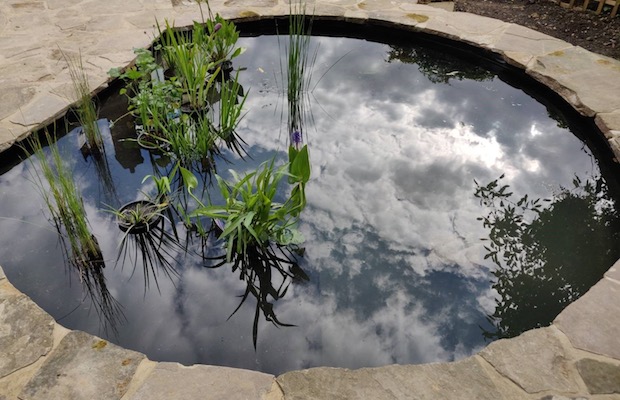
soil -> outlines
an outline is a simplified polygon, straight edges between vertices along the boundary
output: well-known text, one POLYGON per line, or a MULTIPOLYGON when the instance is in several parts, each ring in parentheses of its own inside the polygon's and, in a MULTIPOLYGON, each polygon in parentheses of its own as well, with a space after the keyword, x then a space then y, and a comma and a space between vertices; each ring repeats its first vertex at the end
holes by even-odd
POLYGON ((611 7, 606 5, 601 14, 597 15, 594 11, 598 6, 598 1, 591 1, 587 11, 582 10, 583 4, 582 0, 577 0, 573 9, 548 0, 455 0, 455 11, 463 11, 494 18, 528 27, 599 54, 605 55, 620 60, 620 11, 614 18, 610 17, 611 7))

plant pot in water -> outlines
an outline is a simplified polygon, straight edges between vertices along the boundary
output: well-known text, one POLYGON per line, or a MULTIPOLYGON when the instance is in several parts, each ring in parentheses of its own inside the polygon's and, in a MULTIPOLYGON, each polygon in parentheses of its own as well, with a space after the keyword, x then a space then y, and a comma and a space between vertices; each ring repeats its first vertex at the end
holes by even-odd
POLYGON ((117 215, 117 221, 120 229, 124 232, 135 234, 145 233, 154 229, 162 222, 163 218, 162 212, 164 207, 162 205, 154 203, 148 200, 138 200, 124 205, 119 211, 117 215))

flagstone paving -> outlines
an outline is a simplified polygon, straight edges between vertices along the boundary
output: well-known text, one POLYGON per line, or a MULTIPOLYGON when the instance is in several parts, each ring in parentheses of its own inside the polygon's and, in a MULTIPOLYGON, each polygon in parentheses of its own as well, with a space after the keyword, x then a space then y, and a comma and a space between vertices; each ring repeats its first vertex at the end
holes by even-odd
MULTIPOLYGON (((529 331, 516 338, 496 341, 476 355, 457 362, 358 369, 322 368, 288 372, 277 377, 257 372, 213 366, 184 366, 150 361, 142 354, 121 348, 92 335, 63 328, 33 302, 11 285, 0 267, 0 400, 69 399, 253 399, 276 400, 311 399, 468 399, 603 400, 620 399, 620 260, 608 271, 604 278, 580 299, 566 308, 549 327, 529 331)), ((197 4, 184 0, 2 0, 0 10, 0 152, 65 113, 73 101, 66 60, 81 55, 93 93, 104 89, 110 80, 106 72, 113 67, 125 67, 134 60, 133 48, 149 46, 156 35, 155 21, 171 20, 183 27, 201 18, 197 4)), ((449 38, 497 53, 506 61, 556 91, 581 114, 594 118, 616 157, 620 159, 620 63, 524 27, 466 13, 453 13, 440 8, 395 0, 309 0, 317 15, 326 15, 360 23, 379 22, 449 38)), ((255 18, 286 15, 289 7, 285 0, 212 0, 211 8, 226 18, 255 18)))

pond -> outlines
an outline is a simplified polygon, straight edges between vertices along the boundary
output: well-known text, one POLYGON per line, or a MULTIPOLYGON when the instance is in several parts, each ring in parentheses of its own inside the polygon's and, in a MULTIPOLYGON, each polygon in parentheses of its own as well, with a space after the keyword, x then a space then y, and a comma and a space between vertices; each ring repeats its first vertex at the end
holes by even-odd
MULTIPOLYGON (((295 326, 277 326, 259 316, 256 349, 252 343, 257 301, 250 296, 232 316, 248 286, 228 264, 211 269, 199 254, 220 255, 214 236, 205 243, 187 236, 182 223, 173 214, 165 222, 171 240, 163 248, 163 262, 144 263, 132 247, 118 257, 122 234, 109 207, 140 199, 155 188, 146 175, 173 169, 170 159, 126 139, 136 135, 131 117, 120 118, 127 106, 123 95, 101 100, 100 117, 118 121, 104 137, 104 162, 81 156, 74 132, 56 142, 74 173, 93 233, 101 248, 105 264, 94 298, 80 282, 80 275, 66 263, 63 248, 36 186, 32 184, 33 163, 5 161, 0 178, 0 262, 10 281, 66 327, 87 331, 146 354, 153 360, 233 366, 274 373, 316 366, 357 367, 457 360, 478 351, 494 338, 513 336, 525 330, 549 324, 561 309, 586 291, 619 257, 618 181, 615 166, 605 164, 606 153, 588 140, 594 125, 562 114, 562 108, 540 100, 506 82, 511 80, 451 54, 441 46, 389 44, 353 38, 313 36, 310 47, 318 49, 309 101, 312 117, 305 130, 313 174, 306 187, 307 205, 298 219, 305 252, 287 270, 295 271, 284 296, 272 304, 279 322, 295 326), (104 306, 92 301, 107 292, 104 306)), ((288 142, 281 70, 282 37, 266 35, 238 39, 247 52, 234 59, 234 67, 243 67, 239 79, 248 96, 237 132, 247 154, 242 156, 226 147, 215 160, 215 171, 227 180, 233 167, 241 176, 275 157, 277 165, 286 162, 288 142)), ((218 192, 212 176, 203 176, 208 193, 218 192)))

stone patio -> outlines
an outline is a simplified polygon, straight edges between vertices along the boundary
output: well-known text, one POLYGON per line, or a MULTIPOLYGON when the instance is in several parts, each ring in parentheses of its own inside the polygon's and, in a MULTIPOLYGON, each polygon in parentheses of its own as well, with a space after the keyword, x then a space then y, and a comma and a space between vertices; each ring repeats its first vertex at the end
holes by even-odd
MULTIPOLYGON (((514 339, 496 341, 476 355, 457 362, 358 369, 320 368, 289 372, 277 377, 252 371, 201 365, 187 367, 172 363, 157 363, 136 352, 127 350, 89 334, 63 328, 9 282, 0 268, 0 400, 69 399, 228 399, 292 400, 297 399, 534 399, 539 400, 584 399, 620 399, 620 260, 587 294, 564 310, 550 327, 529 331, 514 339)), ((155 20, 174 19, 176 26, 189 25, 201 16, 195 3, 179 0, 2 0, 0 10, 0 151, 6 150, 28 134, 64 114, 71 104, 71 83, 64 59, 81 53, 94 92, 107 87, 109 68, 126 66, 134 60, 133 48, 149 46, 155 35, 155 20)), ((620 63, 526 28, 483 17, 403 1, 373 0, 316 0, 314 12, 360 23, 375 21, 445 37, 490 50, 554 90, 582 114, 594 118, 616 157, 620 159, 620 63)), ((288 14, 288 4, 283 0, 212 0, 211 8, 227 18, 258 18, 288 14)))

